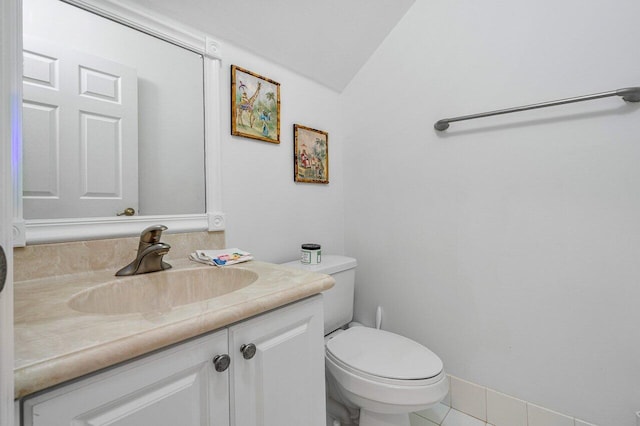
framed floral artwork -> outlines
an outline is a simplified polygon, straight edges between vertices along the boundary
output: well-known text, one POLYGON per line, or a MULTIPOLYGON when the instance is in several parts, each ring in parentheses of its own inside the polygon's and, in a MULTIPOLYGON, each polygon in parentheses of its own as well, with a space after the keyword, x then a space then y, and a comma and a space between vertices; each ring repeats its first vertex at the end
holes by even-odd
POLYGON ((272 80, 232 64, 231 69, 231 134, 278 144, 280 143, 280 84, 272 80))
POLYGON ((318 130, 297 124, 294 124, 294 181, 299 182, 318 183, 329 184, 329 179, 328 132, 318 130))

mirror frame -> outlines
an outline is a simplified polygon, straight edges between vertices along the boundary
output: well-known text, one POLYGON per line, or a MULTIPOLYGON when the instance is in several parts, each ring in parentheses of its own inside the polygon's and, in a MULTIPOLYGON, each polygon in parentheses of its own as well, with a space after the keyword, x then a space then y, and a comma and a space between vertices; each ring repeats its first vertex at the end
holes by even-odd
MULTIPOLYGON (((14 247, 36 244, 121 237, 138 235, 141 230, 150 225, 161 223, 167 226, 171 232, 223 231, 225 227, 225 215, 222 209, 222 195, 220 150, 221 152, 220 87, 221 47, 219 42, 205 34, 147 10, 130 6, 111 0, 57 0, 80 8, 196 53, 203 56, 204 74, 205 196, 206 204, 205 213, 199 214, 111 217, 25 220, 23 216, 22 186, 22 137, 14 139, 14 164, 18 165, 13 174, 13 194, 14 216, 13 229, 14 247)), ((14 93, 19 93, 22 99, 22 80, 12 82, 14 93)), ((22 23, 17 30, 21 52, 22 44, 22 23)), ((21 127, 22 111, 17 111, 17 118, 21 127)), ((19 71, 17 75, 22 76, 22 63, 18 61, 19 71)))

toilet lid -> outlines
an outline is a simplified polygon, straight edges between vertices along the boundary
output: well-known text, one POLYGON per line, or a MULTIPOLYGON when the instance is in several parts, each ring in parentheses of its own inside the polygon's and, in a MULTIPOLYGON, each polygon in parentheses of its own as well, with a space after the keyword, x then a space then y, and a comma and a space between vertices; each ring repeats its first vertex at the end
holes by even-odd
POLYGON ((368 374, 380 377, 405 380, 417 380, 435 377, 443 371, 443 364, 439 357, 422 345, 408 338, 386 331, 365 327, 354 327, 336 335, 326 343, 326 350, 335 358, 353 368, 368 374))

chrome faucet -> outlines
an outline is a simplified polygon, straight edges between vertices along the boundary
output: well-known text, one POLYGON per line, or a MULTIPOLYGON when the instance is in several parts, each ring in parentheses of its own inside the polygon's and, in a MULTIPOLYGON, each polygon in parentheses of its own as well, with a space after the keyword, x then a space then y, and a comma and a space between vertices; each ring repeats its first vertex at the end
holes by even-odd
POLYGON ((129 264, 117 272, 115 276, 127 276, 165 270, 171 268, 171 265, 163 261, 163 256, 167 254, 171 248, 168 244, 160 242, 161 233, 168 228, 163 225, 153 225, 143 230, 141 234, 136 258, 129 264))

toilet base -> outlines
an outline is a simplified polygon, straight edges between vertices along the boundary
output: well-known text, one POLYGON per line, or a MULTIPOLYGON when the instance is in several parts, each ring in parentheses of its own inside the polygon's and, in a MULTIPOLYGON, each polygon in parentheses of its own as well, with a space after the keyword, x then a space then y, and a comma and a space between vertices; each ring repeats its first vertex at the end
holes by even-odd
POLYGON ((407 413, 399 414, 387 414, 375 413, 361 408, 360 415, 359 426, 410 426, 409 416, 407 413))

